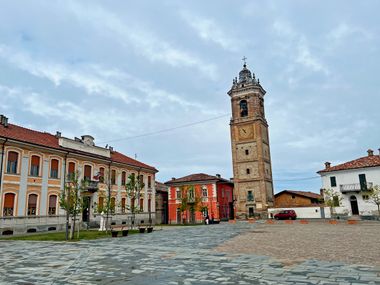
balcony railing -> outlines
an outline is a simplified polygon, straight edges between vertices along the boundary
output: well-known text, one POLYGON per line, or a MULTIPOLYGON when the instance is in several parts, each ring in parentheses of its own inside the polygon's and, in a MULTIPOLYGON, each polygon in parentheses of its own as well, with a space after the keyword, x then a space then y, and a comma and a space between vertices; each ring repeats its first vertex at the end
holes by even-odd
POLYGON ((94 192, 98 190, 98 187, 99 181, 87 180, 86 181, 86 185, 85 187, 87 191, 94 192))
POLYGON ((340 190, 342 193, 355 192, 365 191, 369 191, 372 189, 373 185, 373 183, 371 182, 366 182, 368 183, 363 183, 345 184, 341 184, 340 186, 340 190))

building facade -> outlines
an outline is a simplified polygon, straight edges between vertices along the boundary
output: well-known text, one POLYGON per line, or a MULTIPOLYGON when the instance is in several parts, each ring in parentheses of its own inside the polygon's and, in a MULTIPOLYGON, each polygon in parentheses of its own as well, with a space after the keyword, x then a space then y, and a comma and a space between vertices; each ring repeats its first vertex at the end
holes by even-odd
POLYGON ((175 178, 165 183, 169 188, 168 190, 169 210, 169 223, 173 224, 188 223, 202 223, 207 216, 212 220, 218 221, 223 220, 234 219, 233 183, 229 180, 221 178, 220 175, 213 176, 202 173, 194 174, 179 178, 175 178))
POLYGON ((227 94, 231 97, 232 117, 230 124, 232 153, 234 182, 235 188, 237 215, 238 218, 245 218, 260 215, 266 216, 268 207, 273 206, 274 199, 271 160, 268 130, 268 125, 265 117, 264 102, 264 96, 266 92, 260 84, 259 80, 255 78, 255 74, 252 75, 245 63, 239 74, 239 79, 234 78, 232 87, 227 94))
POLYGON ((319 194, 307 191, 284 190, 274 195, 275 197, 275 206, 276 208, 280 208, 285 207, 285 208, 292 207, 309 207, 323 205, 323 199, 321 195, 319 194))
POLYGON ((373 150, 367 150, 367 156, 333 166, 328 162, 325 163, 325 168, 318 172, 322 180, 322 192, 326 189, 330 189, 336 197, 336 207, 334 209, 337 214, 345 214, 349 216, 356 215, 368 216, 371 215, 377 215, 377 206, 368 198, 373 186, 380 185, 380 149, 378 154, 374 154, 373 150))
POLYGON ((142 212, 155 212, 155 174, 157 170, 153 167, 133 159, 112 149, 96 146, 93 137, 86 135, 79 138, 71 139, 63 137, 59 132, 55 135, 44 132, 39 132, 8 123, 8 119, 1 115, 0 134, 0 210, 1 219, 0 231, 11 233, 21 233, 29 230, 36 231, 51 229, 59 229, 65 222, 65 213, 60 207, 59 200, 69 176, 77 172, 79 180, 86 180, 86 188, 81 192, 84 208, 81 220, 88 225, 98 220, 101 212, 105 210, 109 196, 112 215, 114 219, 122 218, 122 215, 127 215, 132 204, 139 207, 142 212), (124 189, 130 174, 138 175, 145 185, 141 193, 140 199, 131 200, 124 189))
POLYGON ((155 182, 156 198, 156 223, 161 224, 168 224, 168 190, 166 185, 157 181, 155 182))

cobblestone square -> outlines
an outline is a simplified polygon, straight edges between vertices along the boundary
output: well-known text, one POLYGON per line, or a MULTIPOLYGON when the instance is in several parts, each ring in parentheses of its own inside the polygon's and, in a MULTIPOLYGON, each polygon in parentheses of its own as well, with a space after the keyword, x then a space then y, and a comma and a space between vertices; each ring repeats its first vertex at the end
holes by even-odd
MULTIPOLYGON (((379 231, 379 224, 347 226, 337 225, 324 241, 316 233, 325 231, 327 225, 322 223, 311 223, 307 225, 293 224, 283 224, 267 225, 259 223, 251 224, 244 222, 233 224, 224 223, 217 225, 186 227, 167 227, 149 234, 138 234, 122 238, 103 239, 73 243, 53 242, 0 241, 1 255, 0 284, 181 284, 185 285, 196 284, 380 284, 380 270, 376 256, 379 245, 378 241, 379 231), (341 248, 336 245, 336 260, 322 254, 317 259, 312 250, 310 255, 305 254, 306 250, 329 239, 335 233, 344 242, 354 247, 358 240, 353 238, 360 232, 360 241, 365 242, 366 237, 374 253, 366 259, 367 253, 363 252, 359 264, 341 260, 341 248), (281 238, 285 241, 294 240, 285 250, 280 250, 283 244, 276 244, 281 238), (245 242, 238 247, 234 242, 239 240, 245 242), (297 243, 305 238, 307 242, 297 243)), ((338 242, 337 238, 329 241, 332 245, 338 242)))

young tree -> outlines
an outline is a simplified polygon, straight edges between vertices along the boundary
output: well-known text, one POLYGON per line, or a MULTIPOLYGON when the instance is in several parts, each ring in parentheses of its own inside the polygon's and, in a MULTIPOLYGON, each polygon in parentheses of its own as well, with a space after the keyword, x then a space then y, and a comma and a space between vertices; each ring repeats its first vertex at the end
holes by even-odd
POLYGON ((130 199, 131 201, 130 210, 132 214, 132 228, 135 222, 135 214, 141 212, 141 208, 139 206, 139 202, 142 196, 142 191, 145 185, 142 180, 141 176, 140 175, 140 171, 138 171, 137 176, 133 173, 128 176, 128 181, 125 186, 127 195, 130 199))
POLYGON ((331 217, 334 213, 335 215, 335 207, 339 207, 341 202, 343 198, 339 194, 335 193, 332 189, 323 189, 323 195, 325 204, 330 207, 331 217))
MULTIPOLYGON (((81 192, 85 190, 86 186, 85 180, 79 181, 79 171, 69 176, 63 191, 61 192, 60 199, 60 207, 66 211, 71 219, 71 226, 69 238, 70 240, 73 239, 75 230, 77 216, 83 211, 83 203, 81 195, 81 192)), ((79 230, 78 233, 79 235, 79 230)))
POLYGON ((378 209, 378 215, 380 218, 380 186, 378 185, 374 185, 372 189, 368 196, 369 198, 369 202, 376 204, 378 209))
POLYGON ((200 212, 205 208, 202 203, 202 199, 200 193, 196 191, 195 187, 192 185, 188 185, 190 186, 182 186, 180 189, 181 196, 180 199, 180 204, 179 208, 181 215, 182 219, 182 223, 184 223, 186 219, 185 215, 184 215, 187 211, 188 210, 193 213, 198 212, 200 212))

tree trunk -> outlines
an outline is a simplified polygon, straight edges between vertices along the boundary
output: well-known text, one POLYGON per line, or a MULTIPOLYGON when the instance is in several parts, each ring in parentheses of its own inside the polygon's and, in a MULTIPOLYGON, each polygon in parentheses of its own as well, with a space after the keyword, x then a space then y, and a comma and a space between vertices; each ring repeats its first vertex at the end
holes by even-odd
POLYGON ((75 218, 76 217, 72 218, 71 222, 70 235, 69 239, 72 240, 74 238, 75 228, 75 218))

